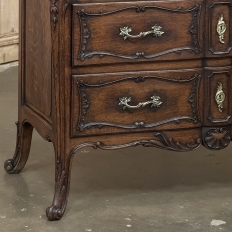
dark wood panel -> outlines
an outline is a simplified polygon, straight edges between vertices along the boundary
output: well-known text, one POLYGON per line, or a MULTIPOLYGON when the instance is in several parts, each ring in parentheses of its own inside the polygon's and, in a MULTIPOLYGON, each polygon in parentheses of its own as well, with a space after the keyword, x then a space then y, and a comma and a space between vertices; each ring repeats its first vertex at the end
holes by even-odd
POLYGON ((227 67, 229 68, 206 68, 205 75, 206 84, 207 88, 205 94, 206 94, 206 98, 207 104, 206 103, 205 121, 205 125, 214 125, 227 124, 232 122, 232 110, 230 106, 231 104, 231 96, 232 84, 231 77, 232 79, 231 72, 231 67, 227 67), (221 101, 222 104, 218 103, 217 100, 221 101))
POLYGON ((50 8, 50 1, 26 0, 26 6, 25 31, 26 35, 25 56, 26 56, 25 63, 25 70, 24 85, 25 89, 24 96, 25 104, 33 110, 37 112, 40 116, 45 117, 48 121, 51 114, 51 51, 50 8))
POLYGON ((189 2, 184 1, 172 2, 173 1, 163 2, 157 1, 137 2, 133 4, 129 3, 86 4, 77 4, 73 5, 73 65, 81 65, 124 62, 134 62, 157 59, 162 60, 182 59, 202 57, 202 30, 200 24, 200 19, 204 17, 201 4, 202 0, 196 0, 189 2), (134 36, 139 35, 144 32, 148 32, 147 36, 141 36, 141 38, 130 38, 128 34, 134 36), (159 35, 154 36, 153 32, 155 31, 154 26, 160 26, 157 30, 159 35), (126 33, 127 29, 132 31, 126 33))
POLYGON ((207 38, 206 44, 208 45, 206 51, 207 56, 221 56, 230 55, 231 57, 232 49, 232 2, 231 0, 225 1, 213 0, 209 0, 207 5, 208 35, 206 33, 206 40, 207 38))

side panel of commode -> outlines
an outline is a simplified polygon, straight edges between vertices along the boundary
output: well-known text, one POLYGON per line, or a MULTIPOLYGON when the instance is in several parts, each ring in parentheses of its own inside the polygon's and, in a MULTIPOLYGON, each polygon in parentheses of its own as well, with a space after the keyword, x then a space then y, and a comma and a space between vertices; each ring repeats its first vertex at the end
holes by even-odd
POLYGON ((50 0, 24 0, 23 3, 25 8, 24 15, 24 28, 23 28, 25 41, 22 46, 24 47, 23 52, 26 59, 24 60, 23 69, 24 70, 22 78, 22 104, 50 123, 51 121, 52 100, 51 95, 52 82, 51 57, 51 38, 50 15, 50 0))

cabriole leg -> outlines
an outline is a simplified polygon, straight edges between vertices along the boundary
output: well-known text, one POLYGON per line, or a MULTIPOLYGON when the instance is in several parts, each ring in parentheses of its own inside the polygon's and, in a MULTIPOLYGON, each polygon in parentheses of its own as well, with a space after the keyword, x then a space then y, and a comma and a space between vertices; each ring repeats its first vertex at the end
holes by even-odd
POLYGON ((99 142, 94 142, 96 143, 86 143, 78 145, 75 149, 72 149, 70 153, 65 154, 67 153, 61 151, 57 145, 58 149, 54 149, 56 150, 56 175, 55 190, 53 202, 51 206, 47 208, 46 212, 48 219, 52 221, 61 219, 65 211, 67 205, 69 192, 70 188, 70 183, 71 169, 73 157, 76 152, 80 149, 84 147, 92 147, 95 149, 101 146, 99 142))
POLYGON ((47 216, 50 221, 57 220, 61 219, 65 211, 67 205, 70 186, 71 165, 72 161, 72 155, 68 154, 67 156, 60 156, 62 157, 61 159, 58 155, 56 159, 55 178, 55 190, 53 202, 51 206, 47 208, 46 212, 47 216))
POLYGON ((16 122, 17 128, 17 137, 16 148, 14 156, 12 159, 9 159, 5 161, 4 167, 7 172, 11 174, 16 174, 20 172, 24 167, 28 159, 29 154, 31 145, 31 142, 33 130, 33 126, 29 123, 28 122, 22 123, 16 122))

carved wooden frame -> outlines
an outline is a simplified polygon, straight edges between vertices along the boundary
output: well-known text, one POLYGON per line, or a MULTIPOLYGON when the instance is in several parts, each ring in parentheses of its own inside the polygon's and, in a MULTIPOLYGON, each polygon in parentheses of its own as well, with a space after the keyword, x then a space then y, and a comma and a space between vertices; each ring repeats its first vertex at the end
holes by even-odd
POLYGON ((180 53, 184 51, 194 52, 198 55, 202 50, 199 41, 199 19, 201 11, 201 5, 197 4, 193 6, 185 9, 178 7, 173 9, 169 8, 162 7, 156 6, 135 6, 127 7, 108 12, 106 11, 101 11, 97 13, 90 12, 83 9, 80 11, 78 11, 78 14, 81 27, 81 32, 80 39, 81 37, 77 59, 83 61, 87 58, 91 58, 94 56, 99 56, 100 59, 106 56, 110 56, 117 57, 125 59, 136 59, 143 58, 150 59, 154 58, 171 53, 177 52, 180 53), (192 42, 194 46, 192 47, 187 46, 170 49, 162 52, 151 54, 146 54, 143 52, 137 52, 133 55, 128 55, 111 53, 106 51, 96 51, 88 52, 86 51, 89 38, 90 38, 91 32, 88 27, 87 23, 85 19, 87 17, 93 16, 94 17, 100 17, 111 14, 114 14, 123 11, 130 10, 134 9, 137 13, 144 12, 148 9, 164 10, 165 11, 185 13, 188 12, 192 12, 193 16, 189 29, 189 31, 192 37, 192 42))
MULTIPOLYGON (((212 79, 215 75, 222 74, 227 74, 225 75, 229 77, 227 78, 230 78, 232 77, 229 71, 212 71, 212 73, 208 76, 207 80, 208 78, 208 85, 207 83, 208 88, 208 92, 207 96, 209 96, 208 102, 209 100, 208 109, 208 118, 211 122, 215 123, 219 123, 228 122, 230 120, 231 116, 229 114, 223 119, 214 119, 212 115, 211 114, 211 107, 210 107, 212 99, 213 96, 210 96, 210 83, 209 85, 210 81, 209 81, 211 77, 212 79)), ((228 86, 228 91, 227 91, 229 95, 225 98, 230 99, 231 95, 231 80, 229 79, 229 82, 227 86, 228 86)), ((229 106, 228 109, 229 111, 229 106)))
POLYGON ((127 77, 119 79, 113 81, 103 82, 100 81, 99 83, 93 84, 82 81, 76 82, 77 86, 79 95, 79 103, 80 107, 78 120, 76 129, 79 131, 83 131, 90 128, 95 127, 101 128, 106 126, 111 127, 126 129, 135 129, 152 128, 169 123, 175 122, 179 124, 180 122, 185 121, 194 122, 192 123, 196 124, 201 121, 198 110, 198 104, 197 100, 201 75, 197 74, 186 79, 171 79, 158 76, 143 76, 127 77), (93 122, 85 123, 85 119, 90 103, 86 92, 86 88, 98 88, 110 85, 129 80, 134 81, 137 83, 145 81, 147 79, 156 79, 164 81, 173 82, 183 83, 192 82, 192 86, 188 100, 191 105, 192 111, 192 117, 187 116, 183 116, 176 118, 172 118, 157 122, 153 123, 146 124, 146 122, 135 122, 129 125, 118 124, 110 122, 93 122))
MULTIPOLYGON (((212 22, 213 18, 212 16, 213 12, 213 8, 217 5, 228 5, 230 12, 230 16, 231 14, 232 3, 230 2, 215 2, 210 6, 209 21, 209 26, 208 24, 209 30, 209 51, 213 52, 211 53, 215 55, 229 54, 232 48, 232 42, 231 35, 232 37, 232 32, 230 31, 229 36, 230 45, 229 46, 226 51, 222 52, 223 51, 218 51, 214 50, 212 43, 212 36, 211 34, 213 29, 212 26, 212 22)), ((231 18, 229 18, 229 25, 228 29, 230 30, 231 27, 231 18)))

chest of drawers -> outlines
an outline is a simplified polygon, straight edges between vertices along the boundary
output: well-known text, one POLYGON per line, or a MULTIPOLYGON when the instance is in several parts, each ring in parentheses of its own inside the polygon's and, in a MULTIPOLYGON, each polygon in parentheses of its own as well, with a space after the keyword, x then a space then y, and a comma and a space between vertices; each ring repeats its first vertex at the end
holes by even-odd
POLYGON ((206 0, 166 0, 142 1, 76 0, 20 0, 20 57, 19 80, 19 110, 17 126, 17 143, 14 157, 5 162, 5 168, 8 173, 19 173, 25 165, 29 154, 33 127, 46 140, 53 143, 55 152, 55 191, 53 203, 46 211, 49 220, 57 220, 63 216, 67 203, 73 155, 82 147, 89 147, 105 149, 117 149, 140 145, 147 147, 154 147, 183 152, 198 148, 201 144, 210 149, 217 150, 227 147, 231 140, 232 106, 231 85, 232 1, 206 0))

